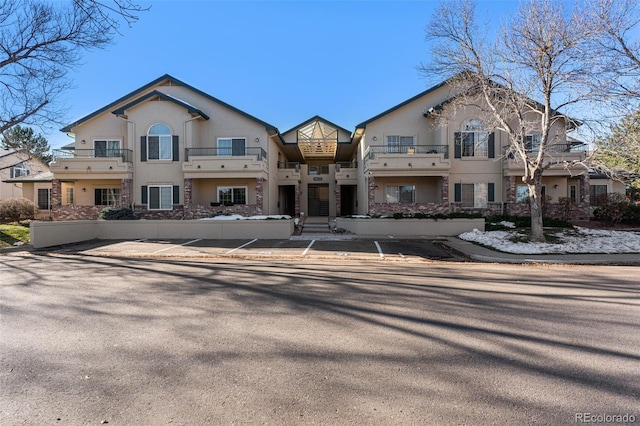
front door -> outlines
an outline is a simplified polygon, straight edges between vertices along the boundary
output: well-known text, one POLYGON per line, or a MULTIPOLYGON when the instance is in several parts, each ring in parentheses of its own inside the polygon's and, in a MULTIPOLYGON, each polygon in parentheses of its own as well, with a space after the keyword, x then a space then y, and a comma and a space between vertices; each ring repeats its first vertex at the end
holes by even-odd
POLYGON ((326 184, 322 185, 308 185, 308 204, 309 216, 329 216, 329 186, 326 184))

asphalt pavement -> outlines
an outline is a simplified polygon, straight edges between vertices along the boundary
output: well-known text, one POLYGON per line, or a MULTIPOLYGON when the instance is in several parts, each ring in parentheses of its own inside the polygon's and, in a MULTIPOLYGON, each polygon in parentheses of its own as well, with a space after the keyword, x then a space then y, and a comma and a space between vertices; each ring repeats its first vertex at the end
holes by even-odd
POLYGON ((67 425, 334 424, 410 425, 489 424, 575 424, 577 416, 613 415, 640 418, 640 290, 635 267, 579 265, 518 265, 466 262, 341 262, 316 259, 301 263, 256 259, 176 259, 103 257, 74 253, 21 251, 0 256, 0 423, 4 425, 63 424, 67 425))

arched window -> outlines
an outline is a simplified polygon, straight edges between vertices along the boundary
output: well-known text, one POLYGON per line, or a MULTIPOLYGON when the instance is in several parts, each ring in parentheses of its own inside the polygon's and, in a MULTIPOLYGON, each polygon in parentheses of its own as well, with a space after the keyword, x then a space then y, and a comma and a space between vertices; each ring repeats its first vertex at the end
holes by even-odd
POLYGON ((478 119, 470 119, 463 122, 461 130, 461 147, 462 157, 488 157, 488 152, 487 143, 489 135, 483 122, 478 119))
POLYGON ((149 128, 147 142, 148 146, 147 151, 149 160, 173 160, 172 141, 172 136, 170 128, 166 125, 161 123, 156 123, 149 128))

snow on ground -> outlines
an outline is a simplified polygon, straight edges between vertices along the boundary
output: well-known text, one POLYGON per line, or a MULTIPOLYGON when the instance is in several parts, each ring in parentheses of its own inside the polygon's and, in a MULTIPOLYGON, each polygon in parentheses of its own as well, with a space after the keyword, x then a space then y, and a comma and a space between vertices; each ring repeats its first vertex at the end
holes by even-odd
POLYGON ((213 217, 199 219, 202 220, 257 220, 278 219, 291 219, 291 216, 287 215, 265 215, 245 216, 235 214, 231 215, 221 215, 213 217))
POLYGON ((523 231, 514 230, 504 231, 492 231, 482 232, 476 229, 459 235, 461 239, 481 244, 505 252, 519 254, 543 254, 566 253, 640 253, 640 232, 608 230, 598 230, 579 227, 548 233, 557 238, 558 242, 546 242, 542 243, 532 242, 521 242, 528 237, 523 231))

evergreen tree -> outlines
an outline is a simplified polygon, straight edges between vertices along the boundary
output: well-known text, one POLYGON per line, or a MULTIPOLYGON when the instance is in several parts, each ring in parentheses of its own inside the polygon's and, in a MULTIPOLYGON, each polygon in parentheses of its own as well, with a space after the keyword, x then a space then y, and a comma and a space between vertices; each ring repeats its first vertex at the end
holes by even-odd
POLYGON ((4 148, 11 148, 24 151, 29 155, 29 158, 34 157, 46 164, 50 163, 52 159, 50 152, 50 148, 47 139, 40 134, 35 134, 33 129, 16 125, 2 134, 2 139, 1 143, 4 148))

